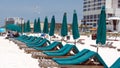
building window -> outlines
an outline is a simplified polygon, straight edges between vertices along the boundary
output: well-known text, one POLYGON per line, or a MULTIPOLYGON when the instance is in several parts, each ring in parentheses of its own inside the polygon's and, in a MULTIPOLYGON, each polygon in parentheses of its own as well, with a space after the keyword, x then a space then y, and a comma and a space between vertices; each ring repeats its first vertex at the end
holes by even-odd
POLYGON ((87 11, 87 9, 83 9, 83 11, 87 11))
POLYGON ((102 0, 97 0, 100 1, 102 0))
POLYGON ((111 17, 115 14, 107 14, 107 17, 111 17))
POLYGON ((101 5, 101 3, 98 3, 98 5, 101 5))
POLYGON ((87 19, 89 19, 89 15, 88 14, 87 19))
POLYGON ((84 18, 85 19, 87 19, 85 15, 84 18))
POLYGON ((101 9, 101 7, 97 7, 97 10, 101 9))
POLYGON ((90 15, 90 19, 93 19, 93 15, 90 15))
POLYGON ((84 4, 87 4, 87 2, 84 2, 84 4))
POLYGON ((120 8, 120 4, 118 4, 118 8, 120 8))
POLYGON ((85 4, 84 8, 88 7, 86 6, 85 4))

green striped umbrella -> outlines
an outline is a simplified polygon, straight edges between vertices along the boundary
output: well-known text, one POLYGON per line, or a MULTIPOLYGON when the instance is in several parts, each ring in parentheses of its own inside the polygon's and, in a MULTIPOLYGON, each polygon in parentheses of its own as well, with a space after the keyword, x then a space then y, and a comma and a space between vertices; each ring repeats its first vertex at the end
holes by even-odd
POLYGON ((67 13, 64 13, 62 24, 61 29, 61 36, 64 37, 68 35, 68 31, 67 24, 67 13))
POLYGON ((50 30, 49 35, 52 36, 54 35, 55 25, 55 16, 52 16, 50 27, 50 30))
MULTIPOLYGON (((103 6, 101 11, 98 23, 97 33, 96 44, 100 44, 101 45, 102 44, 103 46, 106 42, 106 17, 105 6, 103 6)), ((97 50, 98 52, 98 49, 97 50)))
MULTIPOLYGON (((73 39, 74 39, 78 39, 80 36, 78 28, 78 23, 77 14, 75 10, 74 11, 72 24, 72 29, 73 39)), ((75 40, 75 44, 76 44, 76 40, 75 40)))
POLYGON ((48 29, 48 20, 46 16, 45 18, 43 30, 43 34, 44 33, 48 34, 49 30, 48 29))

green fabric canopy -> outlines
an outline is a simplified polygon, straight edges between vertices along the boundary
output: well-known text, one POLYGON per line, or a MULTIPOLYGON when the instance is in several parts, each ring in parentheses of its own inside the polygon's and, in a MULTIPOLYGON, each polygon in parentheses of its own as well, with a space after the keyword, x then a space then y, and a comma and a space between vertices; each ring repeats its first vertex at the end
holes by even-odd
POLYGON ((46 16, 45 18, 43 30, 43 34, 44 33, 48 34, 49 30, 48 29, 48 18, 46 16))
POLYGON ((52 36, 54 35, 55 27, 55 16, 52 16, 50 27, 50 30, 49 35, 52 36))
POLYGON ((103 45, 104 44, 106 43, 106 17, 105 6, 103 6, 101 12, 98 23, 97 34, 96 44, 98 44, 98 43, 103 45))
POLYGON ((75 10, 74 9, 73 20, 72 25, 72 29, 73 39, 78 39, 80 36, 78 28, 78 23, 77 14, 75 10))
POLYGON ((64 37, 67 35, 68 35, 68 31, 67 24, 67 13, 64 13, 62 24, 61 29, 61 36, 64 37))
POLYGON ((21 32, 21 27, 15 24, 7 24, 6 27, 6 29, 14 31, 21 32))

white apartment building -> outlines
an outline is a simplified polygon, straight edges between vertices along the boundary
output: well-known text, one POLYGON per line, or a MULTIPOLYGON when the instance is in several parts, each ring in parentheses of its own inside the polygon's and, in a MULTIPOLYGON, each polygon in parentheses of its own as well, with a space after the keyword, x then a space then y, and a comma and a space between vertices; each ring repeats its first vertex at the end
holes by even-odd
POLYGON ((15 17, 8 17, 10 18, 5 18, 5 24, 23 24, 25 22, 23 18, 15 17))
POLYGON ((107 27, 108 30, 114 31, 115 30, 120 31, 120 29, 118 27, 120 24, 116 22, 120 22, 118 21, 116 21, 112 19, 111 20, 108 18, 113 17, 120 17, 120 0, 84 0, 83 3, 83 20, 82 21, 88 24, 92 24, 90 26, 96 23, 97 24, 98 19, 99 21, 99 16, 101 9, 102 6, 105 6, 106 8, 106 20, 109 20, 107 21, 108 23, 106 24, 111 24, 109 27, 112 25, 113 28, 109 28, 107 27), (112 23, 109 23, 110 22, 112 23))

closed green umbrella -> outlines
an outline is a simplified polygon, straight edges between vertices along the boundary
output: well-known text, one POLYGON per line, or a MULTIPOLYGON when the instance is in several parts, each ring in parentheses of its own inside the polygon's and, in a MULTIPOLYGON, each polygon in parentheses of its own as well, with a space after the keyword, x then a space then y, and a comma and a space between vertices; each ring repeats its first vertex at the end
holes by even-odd
POLYGON ((30 21, 28 19, 27 24, 27 32, 31 32, 30 25, 30 21))
POLYGON ((27 27, 25 22, 24 21, 23 28, 23 32, 26 33, 27 31, 27 27))
POLYGON ((63 18, 61 29, 61 33, 62 39, 61 41, 64 39, 62 38, 68 35, 68 31, 67 22, 67 13, 65 11, 63 18))
POLYGON ((50 27, 50 30, 49 35, 52 36, 54 35, 55 25, 55 16, 52 16, 50 27))
POLYGON ((41 27, 40 22, 40 18, 38 18, 37 25, 37 32, 40 33, 41 33, 41 27))
POLYGON ((68 35, 68 31, 67 24, 67 13, 64 13, 62 24, 61 29, 61 36, 64 37, 68 35))
POLYGON ((36 26, 37 26, 36 18, 34 21, 34 30, 33 28, 34 33, 37 33, 37 30, 36 32, 37 28, 36 26))
MULTIPOLYGON (((106 43, 106 17, 105 6, 103 6, 101 11, 98 23, 97 33, 96 44, 102 44, 102 45, 106 43)), ((98 49, 97 50, 98 52, 98 49)))
POLYGON ((48 20, 46 16, 45 18, 43 30, 43 34, 44 33, 48 34, 49 30, 48 29, 48 20))
POLYGON ((21 22, 20 26, 21 28, 21 34, 23 34, 23 24, 21 22))
MULTIPOLYGON (((77 14, 75 10, 74 11, 72 24, 72 29, 73 39, 74 39, 78 39, 80 36, 78 28, 78 23, 77 14)), ((76 40, 75 40, 75 44, 76 44, 76 40)))

